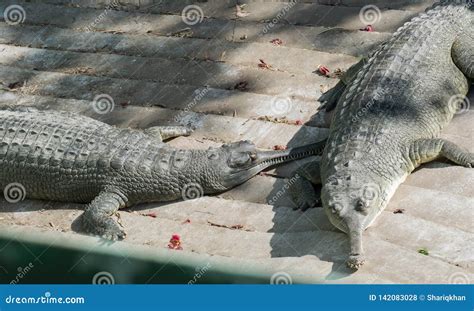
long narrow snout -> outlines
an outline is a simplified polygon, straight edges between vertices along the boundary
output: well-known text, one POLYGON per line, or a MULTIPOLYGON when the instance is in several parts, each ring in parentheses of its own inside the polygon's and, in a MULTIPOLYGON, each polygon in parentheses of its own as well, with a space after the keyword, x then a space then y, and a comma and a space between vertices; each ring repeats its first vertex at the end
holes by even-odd
POLYGON ((349 268, 354 269, 358 269, 365 263, 364 254, 362 243, 362 230, 355 229, 349 232, 350 246, 350 252, 349 257, 346 263, 349 268))
POLYGON ((326 141, 321 141, 321 142, 293 148, 285 150, 271 151, 257 151, 253 156, 251 164, 235 171, 223 177, 222 184, 226 189, 233 187, 246 181, 257 174, 261 171, 271 166, 303 158, 309 156, 322 154, 326 141))
POLYGON ((257 152, 256 159, 254 163, 255 167, 259 171, 267 168, 274 165, 303 158, 308 156, 315 155, 320 155, 323 151, 325 146, 326 140, 320 142, 303 146, 298 147, 290 148, 286 150, 272 151, 261 151, 257 152))

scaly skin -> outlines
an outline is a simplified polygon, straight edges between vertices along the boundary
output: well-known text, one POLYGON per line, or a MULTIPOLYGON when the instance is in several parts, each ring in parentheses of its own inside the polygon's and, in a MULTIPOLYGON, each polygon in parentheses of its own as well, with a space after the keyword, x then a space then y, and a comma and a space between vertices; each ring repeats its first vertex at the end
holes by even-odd
POLYGON ((81 219, 83 228, 86 232, 113 240, 123 238, 126 234, 112 217, 121 208, 143 202, 168 201, 182 198, 189 199, 227 190, 244 182, 267 167, 322 152, 323 142, 282 151, 261 151, 248 141, 238 142, 207 150, 179 150, 164 144, 161 139, 190 133, 182 127, 153 127, 143 131, 117 128, 78 114, 49 111, 16 111, 0 110, 0 189, 9 189, 9 185, 22 185, 27 198, 82 203, 89 203, 81 219))
POLYGON ((435 6, 398 29, 389 41, 385 43, 364 61, 354 66, 358 72, 345 86, 342 81, 333 92, 323 97, 335 108, 328 140, 320 162, 304 169, 296 174, 314 176, 300 182, 300 188, 291 190, 297 204, 304 207, 315 205, 314 195, 305 193, 301 188, 302 183, 308 190, 308 183, 317 179, 322 183, 321 202, 332 224, 349 235, 351 248, 347 265, 357 270, 364 262, 362 243, 362 233, 384 209, 397 188, 417 166, 442 156, 459 165, 470 167, 474 166, 474 155, 463 150, 454 144, 439 138, 440 131, 450 122, 457 110, 456 106, 468 92, 469 80, 474 78, 474 43, 472 30, 474 26, 474 15, 472 4, 456 2, 451 4, 446 2, 435 6))

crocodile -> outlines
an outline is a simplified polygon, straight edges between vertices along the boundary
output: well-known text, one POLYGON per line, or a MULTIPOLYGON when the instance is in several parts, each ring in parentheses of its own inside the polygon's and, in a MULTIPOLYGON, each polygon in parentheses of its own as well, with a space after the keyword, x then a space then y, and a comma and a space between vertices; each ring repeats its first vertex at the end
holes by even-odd
POLYGON ((179 199, 194 199, 203 195, 223 192, 246 181, 268 167, 323 152, 323 142, 278 151, 257 149, 250 141, 240 141, 205 150, 186 150, 174 148, 162 141, 166 139, 190 134, 190 130, 181 126, 158 126, 142 130, 116 127, 82 115, 64 111, 40 111, 15 109, 0 110, 0 186, 7 200, 15 201, 19 198, 25 198, 80 203, 86 204, 85 210, 78 219, 84 232, 111 240, 119 240, 125 238, 126 232, 114 218, 119 209, 146 202, 169 201, 179 199))
POLYGON ((466 95, 474 75, 474 11, 472 1, 440 1, 405 24, 368 56, 348 70, 348 75, 319 99, 323 102, 323 109, 332 113, 327 142, 319 162, 310 162, 301 167, 295 174, 301 177, 290 188, 290 195, 297 208, 305 209, 322 205, 332 225, 349 235, 350 249, 346 263, 349 268, 357 270, 365 263, 362 239, 363 233, 384 209, 398 187, 414 169, 424 163, 443 157, 458 165, 470 168, 474 165, 474 154, 439 136, 441 131, 459 111, 460 105, 465 110, 470 105, 466 95), (319 197, 313 189, 316 184, 322 185, 319 197))

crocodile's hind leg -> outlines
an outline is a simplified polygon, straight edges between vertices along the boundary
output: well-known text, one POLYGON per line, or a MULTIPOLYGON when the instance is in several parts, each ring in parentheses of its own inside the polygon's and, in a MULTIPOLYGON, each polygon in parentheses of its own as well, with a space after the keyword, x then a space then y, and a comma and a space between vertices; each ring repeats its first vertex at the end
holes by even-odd
POLYGON ((295 205, 295 209, 300 209, 304 211, 310 208, 316 207, 320 202, 320 196, 315 190, 313 185, 321 184, 320 173, 320 161, 315 161, 313 162, 307 163, 301 166, 287 182, 288 186, 289 196, 295 205))
POLYGON ((155 126, 144 130, 144 132, 148 134, 158 138, 162 141, 168 139, 180 136, 189 136, 192 132, 193 131, 189 128, 184 126, 155 126))
POLYGON ((436 138, 432 139, 424 139, 415 141, 410 149, 409 155, 415 166, 431 161, 441 156, 446 158, 459 165, 467 167, 474 167, 474 153, 470 153, 453 143, 441 138, 436 138))
POLYGON ((454 62, 457 66, 464 74, 468 79, 474 80, 474 34, 466 32, 461 33, 455 41, 452 48, 452 57, 454 62))
POLYGON ((120 226, 112 217, 119 209, 126 206, 126 201, 122 195, 114 192, 101 192, 86 208, 85 212, 81 215, 82 229, 87 233, 99 236, 111 240, 116 240, 123 239, 126 234, 121 228, 120 226))

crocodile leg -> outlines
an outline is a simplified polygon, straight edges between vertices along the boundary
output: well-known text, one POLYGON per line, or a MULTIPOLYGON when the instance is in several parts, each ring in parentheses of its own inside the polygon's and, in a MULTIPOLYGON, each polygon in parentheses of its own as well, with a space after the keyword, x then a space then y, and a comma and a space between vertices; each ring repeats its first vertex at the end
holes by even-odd
POLYGON ((341 78, 340 80, 333 88, 322 94, 318 100, 319 102, 323 103, 322 109, 323 107, 327 113, 334 110, 342 94, 345 90, 347 85, 349 85, 355 78, 360 70, 367 62, 368 58, 363 58, 358 62, 350 67, 341 78))
POLYGON ((470 33, 466 32, 459 35, 459 36, 455 41, 452 48, 452 54, 453 60, 459 69, 463 72, 466 77, 470 79, 474 79, 474 36, 470 33))
POLYGON ((450 160, 456 164, 472 168, 474 165, 474 153, 470 153, 453 143, 441 138, 436 138, 432 139, 424 139, 415 141, 410 149, 410 157, 413 162, 417 167, 417 165, 431 161, 441 156, 450 160))
POLYGON ((86 208, 84 212, 81 216, 82 223, 82 227, 85 232, 93 235, 97 235, 110 240, 116 240, 123 239, 126 234, 120 227, 119 225, 112 217, 119 209, 126 206, 126 202, 123 197, 117 193, 111 192, 101 192, 86 208))
POLYGON ((193 131, 189 128, 184 126, 155 126, 144 130, 144 132, 155 137, 160 139, 161 141, 181 136, 189 136, 192 132, 193 131))
POLYGON ((352 82, 355 78, 360 69, 367 63, 367 58, 363 58, 357 63, 351 66, 341 78, 339 82, 332 88, 320 96, 318 100, 321 104, 318 113, 313 116, 305 125, 317 127, 328 128, 329 129, 332 117, 332 113, 336 106, 341 96, 344 92, 348 84, 352 82))
POLYGON ((295 209, 300 209, 304 211, 310 208, 316 207, 321 201, 314 188, 312 185, 321 184, 320 171, 320 162, 318 161, 303 164, 288 181, 289 187, 289 195, 291 199, 296 205, 295 209))

